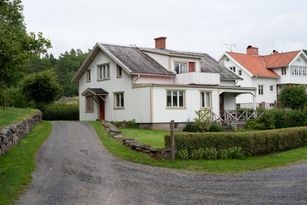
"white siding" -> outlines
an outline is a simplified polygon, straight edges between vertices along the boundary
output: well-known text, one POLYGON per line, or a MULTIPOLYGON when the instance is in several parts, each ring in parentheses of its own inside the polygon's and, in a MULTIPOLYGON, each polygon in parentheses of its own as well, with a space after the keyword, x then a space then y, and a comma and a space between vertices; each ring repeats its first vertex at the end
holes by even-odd
POLYGON ((111 121, 130 120, 134 119, 138 122, 150 122, 150 88, 138 88, 132 89, 132 81, 130 76, 123 70, 122 74, 122 78, 117 78, 117 73, 116 64, 107 56, 101 52, 100 52, 92 63, 89 67, 91 71, 91 82, 85 82, 85 75, 82 76, 79 82, 79 91, 80 113, 80 120, 96 120, 99 115, 99 105, 95 101, 94 113, 85 113, 85 97, 81 95, 87 88, 101 88, 110 93, 106 98, 105 107, 105 119, 111 121), (110 63, 110 80, 97 81, 97 64, 110 63), (113 92, 118 92, 123 90, 124 94, 124 99, 125 109, 121 110, 113 110, 114 99, 113 92))
POLYGON ((201 110, 201 104, 200 91, 212 91, 212 102, 211 102, 213 106, 212 110, 215 114, 219 114, 219 95, 218 90, 206 89, 188 88, 190 89, 178 88, 160 88, 156 87, 152 89, 153 93, 153 123, 164 122, 169 122, 174 119, 177 122, 185 122, 193 120, 196 116, 195 111, 201 110), (171 109, 167 108, 166 103, 166 94, 167 90, 185 90, 185 108, 179 109, 171 109))

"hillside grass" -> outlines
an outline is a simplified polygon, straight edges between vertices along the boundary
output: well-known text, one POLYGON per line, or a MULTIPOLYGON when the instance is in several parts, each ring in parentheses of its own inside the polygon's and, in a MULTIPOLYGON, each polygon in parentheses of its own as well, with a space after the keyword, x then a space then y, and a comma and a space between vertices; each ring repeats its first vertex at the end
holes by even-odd
POLYGON ((35 156, 42 144, 49 135, 51 131, 52 127, 52 123, 44 121, 34 126, 33 130, 21 140, 19 144, 15 146, 7 152, 4 155, 0 156, 0 205, 7 205, 12 204, 25 189, 28 184, 30 183, 32 178, 31 175, 35 168, 35 156))
POLYGON ((21 121, 32 116, 32 114, 38 111, 39 110, 28 108, 14 108, 10 107, 4 108, 0 107, 0 128, 11 124, 16 122, 21 121))
POLYGON ((298 148, 288 151, 270 154, 269 155, 253 157, 248 157, 244 159, 218 160, 177 160, 173 161, 167 160, 160 160, 154 159, 147 155, 139 152, 134 151, 123 145, 121 142, 110 137, 102 126, 101 122, 91 122, 103 144, 109 152, 123 159, 138 163, 154 166, 189 171, 205 172, 216 173, 238 173, 276 167, 288 165, 292 163, 296 163, 307 159, 307 147, 298 148))

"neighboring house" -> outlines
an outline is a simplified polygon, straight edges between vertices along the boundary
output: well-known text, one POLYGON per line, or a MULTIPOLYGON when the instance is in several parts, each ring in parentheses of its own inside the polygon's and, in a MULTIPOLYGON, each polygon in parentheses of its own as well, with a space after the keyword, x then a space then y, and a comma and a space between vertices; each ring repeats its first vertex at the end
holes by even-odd
MULTIPOLYGON (((274 50, 271 55, 259 55, 257 48, 248 45, 246 53, 225 52, 220 60, 220 64, 226 67, 234 73, 238 74, 244 80, 238 81, 237 85, 244 87, 255 87, 257 90, 256 104, 259 106, 267 108, 272 108, 276 103, 281 90, 284 86, 291 85, 307 85, 307 55, 302 51, 293 51, 280 53, 274 50)), ((250 95, 241 95, 236 98, 237 107, 251 107, 253 102, 250 95)))
POLYGON ((156 48, 144 48, 123 46, 97 43, 72 80, 79 84, 79 94, 80 120, 94 120, 98 119, 111 121, 134 120, 145 127, 156 128, 169 128, 168 124, 171 120, 175 120, 178 126, 183 125, 196 117, 195 111, 205 109, 210 111, 212 116, 219 117, 222 110, 234 110, 236 105, 235 99, 235 95, 247 93, 255 95, 256 90, 252 88, 235 87, 235 82, 242 79, 238 76, 226 68, 219 65, 217 61, 205 53, 182 52, 165 49, 165 37, 155 38, 156 48))

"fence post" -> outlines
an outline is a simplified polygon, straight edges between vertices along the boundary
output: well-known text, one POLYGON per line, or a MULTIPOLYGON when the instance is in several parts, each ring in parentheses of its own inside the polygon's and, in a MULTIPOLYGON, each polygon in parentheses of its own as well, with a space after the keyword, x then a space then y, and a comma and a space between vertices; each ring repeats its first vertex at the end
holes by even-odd
POLYGON ((171 156, 171 160, 174 161, 175 159, 175 124, 174 120, 171 120, 170 125, 170 140, 171 156))

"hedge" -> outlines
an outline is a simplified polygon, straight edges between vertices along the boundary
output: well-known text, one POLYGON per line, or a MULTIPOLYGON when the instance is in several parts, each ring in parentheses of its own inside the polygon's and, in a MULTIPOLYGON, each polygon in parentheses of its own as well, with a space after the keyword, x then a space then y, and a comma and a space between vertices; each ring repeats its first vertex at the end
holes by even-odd
POLYGON ((79 120, 79 108, 78 104, 74 103, 73 104, 63 103, 55 103, 44 106, 44 107, 42 111, 43 113, 43 119, 46 120, 79 120))
MULTIPOLYGON (((239 132, 199 133, 180 133, 176 134, 175 141, 175 145, 178 154, 182 150, 187 151, 190 156, 195 150, 213 148, 217 150, 217 152, 222 152, 225 150, 231 149, 235 147, 241 149, 243 154, 246 156, 254 156, 267 154, 275 152, 283 151, 307 145, 307 127, 298 127, 294 128, 289 128, 270 130, 261 131, 239 132)), ((168 134, 165 138, 165 143, 166 147, 169 147, 170 136, 168 134)))

